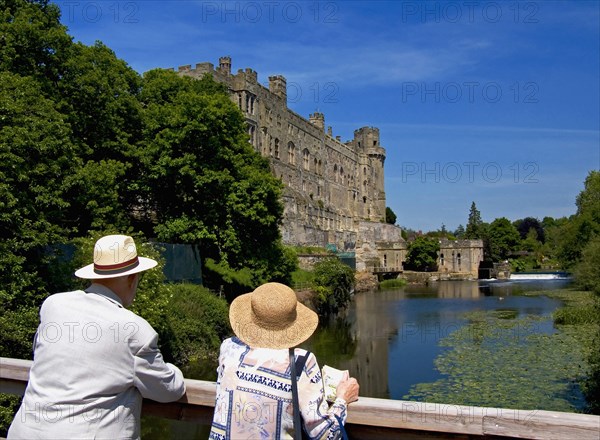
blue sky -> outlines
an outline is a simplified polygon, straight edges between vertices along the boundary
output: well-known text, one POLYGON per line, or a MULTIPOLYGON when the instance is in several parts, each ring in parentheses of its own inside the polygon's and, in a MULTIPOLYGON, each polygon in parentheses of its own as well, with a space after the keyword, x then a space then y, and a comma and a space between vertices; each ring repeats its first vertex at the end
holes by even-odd
POLYGON ((232 71, 249 67, 258 72, 258 81, 267 85, 269 76, 282 73, 288 81, 288 107, 305 117, 316 111, 325 113, 325 122, 343 141, 352 139, 354 130, 364 126, 379 127, 382 146, 386 147, 385 180, 387 204, 397 214, 397 225, 423 231, 439 229, 443 223, 449 231, 466 222, 471 204, 474 200, 485 222, 504 216, 511 220, 527 217, 566 217, 576 212, 575 200, 589 171, 600 169, 600 1, 430 1, 260 1, 240 2, 179 0, 118 1, 55 1, 62 9, 62 20, 75 40, 89 45, 99 39, 138 72, 210 61, 216 65, 220 56, 232 56, 232 71))

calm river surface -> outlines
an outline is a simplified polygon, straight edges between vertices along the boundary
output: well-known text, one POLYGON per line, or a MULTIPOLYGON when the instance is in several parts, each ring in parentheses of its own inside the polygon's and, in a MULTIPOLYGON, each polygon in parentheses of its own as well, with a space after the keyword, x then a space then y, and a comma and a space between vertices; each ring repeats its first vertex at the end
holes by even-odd
POLYGON ((360 293, 356 295, 343 320, 333 321, 319 328, 305 346, 316 354, 320 365, 326 364, 348 370, 360 383, 360 394, 367 397, 402 399, 414 384, 438 380, 440 376, 434 366, 434 360, 444 350, 439 345, 440 340, 467 323, 463 317, 464 312, 497 310, 508 313, 516 318, 525 315, 541 316, 547 318, 538 322, 537 330, 541 332, 553 332, 551 313, 560 306, 560 302, 543 296, 519 296, 523 291, 563 288, 568 284, 568 280, 537 280, 533 281, 486 282, 480 281, 444 281, 424 286, 407 286, 396 289, 360 293))
MULTIPOLYGON (((343 317, 332 320, 319 328, 303 347, 315 353, 321 366, 326 364, 341 369, 347 369, 360 382, 360 396, 402 400, 414 384, 436 381, 441 376, 434 366, 434 360, 445 349, 439 346, 440 340, 466 324, 464 312, 497 310, 515 317, 530 315, 544 317, 538 323, 536 330, 544 333, 553 332, 551 313, 560 306, 560 302, 543 296, 520 296, 525 291, 563 288, 569 284, 569 280, 529 280, 500 282, 470 281, 443 281, 424 286, 407 286, 395 289, 365 292, 357 294, 343 317)), ((161 438, 207 438, 207 428, 197 425, 145 418, 143 425, 144 439, 161 438)), ((196 378, 214 380, 213 376, 196 378)), ((186 377, 192 377, 191 372, 186 372, 186 377)))

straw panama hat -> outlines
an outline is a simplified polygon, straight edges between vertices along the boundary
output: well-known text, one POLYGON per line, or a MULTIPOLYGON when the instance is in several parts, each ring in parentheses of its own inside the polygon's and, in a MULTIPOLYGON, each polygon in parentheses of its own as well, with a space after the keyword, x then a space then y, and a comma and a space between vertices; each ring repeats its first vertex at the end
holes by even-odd
POLYGON ((75 276, 85 279, 100 279, 113 278, 138 273, 152 268, 156 266, 157 262, 152 259, 138 256, 136 246, 132 237, 123 235, 109 235, 98 239, 95 245, 93 259, 94 262, 76 271, 75 276))
POLYGON ((252 292, 239 296, 231 303, 229 314, 231 326, 237 337, 247 344, 253 347, 280 349, 294 347, 309 338, 315 330, 318 324, 318 315, 310 309, 297 301, 296 293, 289 287, 283 284, 271 282, 259 286, 252 292))

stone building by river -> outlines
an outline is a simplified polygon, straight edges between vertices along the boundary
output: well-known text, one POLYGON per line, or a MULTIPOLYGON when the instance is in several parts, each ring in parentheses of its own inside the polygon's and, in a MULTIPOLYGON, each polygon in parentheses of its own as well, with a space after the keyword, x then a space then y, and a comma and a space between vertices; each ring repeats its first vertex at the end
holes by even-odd
POLYGON ((208 62, 178 67, 178 74, 200 78, 207 73, 228 87, 231 98, 239 107, 246 119, 250 141, 256 151, 270 159, 272 172, 283 180, 285 187, 283 195, 284 215, 281 230, 284 244, 336 247, 339 252, 356 253, 356 270, 364 270, 372 266, 399 265, 405 260, 406 246, 399 227, 385 224, 386 200, 384 185, 384 164, 386 152, 380 144, 379 129, 375 127, 363 127, 355 129, 353 140, 342 142, 339 136, 333 136, 331 127, 326 127, 324 113, 314 112, 307 120, 287 107, 287 79, 280 75, 270 76, 268 88, 259 83, 257 72, 249 68, 232 73, 230 57, 220 57, 218 67, 208 62))
POLYGON ((442 239, 440 242, 440 249, 438 255, 438 271, 440 274, 440 278, 450 277, 450 274, 455 277, 465 278, 466 277, 476 279, 479 277, 479 268, 484 256, 482 240, 452 240, 442 239))

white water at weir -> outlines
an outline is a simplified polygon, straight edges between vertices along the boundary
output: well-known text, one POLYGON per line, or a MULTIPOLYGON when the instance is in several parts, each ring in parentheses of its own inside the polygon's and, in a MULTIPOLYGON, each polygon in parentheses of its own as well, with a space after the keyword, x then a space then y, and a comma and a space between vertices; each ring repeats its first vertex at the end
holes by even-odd
POLYGON ((560 279, 564 279, 568 278, 565 273, 514 273, 510 275, 510 280, 543 280, 560 279))

